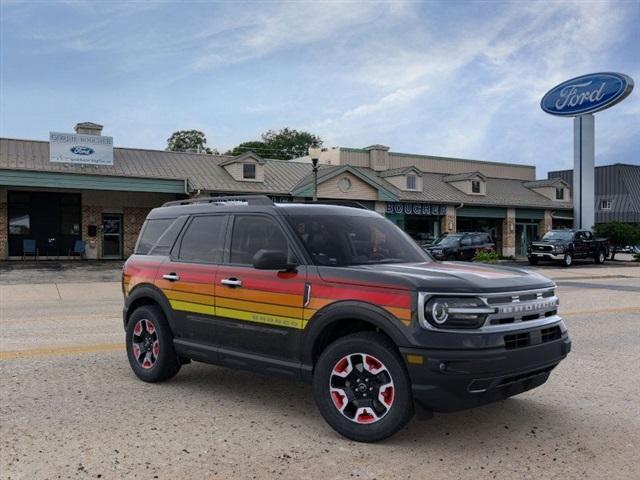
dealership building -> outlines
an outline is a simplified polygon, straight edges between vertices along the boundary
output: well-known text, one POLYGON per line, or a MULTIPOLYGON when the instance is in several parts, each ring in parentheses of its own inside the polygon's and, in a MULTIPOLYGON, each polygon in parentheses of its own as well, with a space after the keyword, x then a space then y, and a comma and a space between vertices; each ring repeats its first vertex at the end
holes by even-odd
MULTIPOLYGON (((66 258, 80 241, 85 246, 87 258, 114 259, 125 258, 132 253, 138 233, 149 210, 168 201, 196 196, 260 194, 268 195, 276 202, 309 201, 314 194, 314 178, 310 158, 302 158, 289 161, 265 159, 250 151, 238 157, 131 148, 113 148, 113 138, 102 136, 102 126, 87 122, 75 125, 76 134, 51 133, 49 141, 0 138, 0 259, 19 259, 35 248, 40 258, 66 258)), ((535 166, 397 153, 382 144, 360 149, 336 147, 320 153, 317 191, 319 200, 352 200, 384 215, 418 240, 427 240, 447 232, 466 231, 487 231, 494 237, 500 253, 506 256, 525 254, 527 242, 554 227, 570 226, 572 221, 571 180, 558 176, 536 181, 535 166)))

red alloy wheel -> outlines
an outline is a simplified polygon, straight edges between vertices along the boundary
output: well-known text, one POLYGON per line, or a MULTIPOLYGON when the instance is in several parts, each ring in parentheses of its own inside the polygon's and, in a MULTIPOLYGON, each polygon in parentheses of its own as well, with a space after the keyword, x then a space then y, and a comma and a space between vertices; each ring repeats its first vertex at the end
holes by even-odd
POLYGON ((153 322, 147 319, 141 319, 134 326, 132 338, 132 352, 134 357, 140 366, 145 369, 151 369, 156 363, 160 350, 160 345, 157 332, 153 322))
POLYGON ((393 405, 395 394, 393 379, 387 367, 378 359, 370 354, 360 353, 352 353, 341 358, 334 366, 331 373, 329 383, 329 392, 334 405, 339 412, 349 420, 358 424, 371 424, 380 420, 389 412, 393 405))

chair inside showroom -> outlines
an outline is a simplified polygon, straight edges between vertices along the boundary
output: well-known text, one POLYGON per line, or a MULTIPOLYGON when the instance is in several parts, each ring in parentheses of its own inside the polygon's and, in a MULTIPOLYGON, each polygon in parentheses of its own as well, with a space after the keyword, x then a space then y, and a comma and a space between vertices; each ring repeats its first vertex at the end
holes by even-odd
POLYGON ((23 242, 23 252, 22 259, 23 261, 27 255, 35 256, 35 259, 38 260, 38 250, 36 246, 36 241, 33 239, 24 239, 23 242))
POLYGON ((86 245, 84 241, 80 240, 76 240, 72 249, 69 250, 69 256, 72 257, 78 255, 81 260, 86 257, 86 245))

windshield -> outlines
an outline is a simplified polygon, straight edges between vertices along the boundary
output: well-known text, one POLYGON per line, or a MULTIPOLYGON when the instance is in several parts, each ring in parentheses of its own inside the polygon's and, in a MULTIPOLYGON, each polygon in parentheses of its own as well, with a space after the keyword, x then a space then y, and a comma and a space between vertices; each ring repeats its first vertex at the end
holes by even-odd
POLYGON ((447 235, 446 236, 442 236, 436 240, 433 245, 437 246, 446 247, 453 247, 457 246, 459 242, 461 237, 457 236, 453 236, 447 235))
POLYGON ((550 231, 543 236, 542 240, 551 241, 557 240, 566 241, 571 241, 573 237, 573 232, 569 231, 550 231))
POLYGON ((332 215, 302 215, 285 217, 301 240, 316 265, 343 266, 389 263, 407 263, 431 261, 430 257, 412 241, 410 237, 391 222, 378 216, 332 215))

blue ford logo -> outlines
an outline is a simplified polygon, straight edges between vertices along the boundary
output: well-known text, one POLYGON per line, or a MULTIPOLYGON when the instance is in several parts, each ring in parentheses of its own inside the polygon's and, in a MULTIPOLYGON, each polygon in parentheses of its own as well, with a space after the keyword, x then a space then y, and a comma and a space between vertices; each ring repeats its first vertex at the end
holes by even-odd
POLYGON ((85 146, 74 146, 70 148, 70 150, 73 154, 80 155, 90 155, 96 152, 93 148, 85 146))
POLYGON ((591 113, 608 108, 623 100, 631 93, 635 82, 625 74, 605 72, 585 75, 571 79, 560 84, 548 91, 541 100, 541 108, 549 114, 561 116, 576 116, 591 113))

